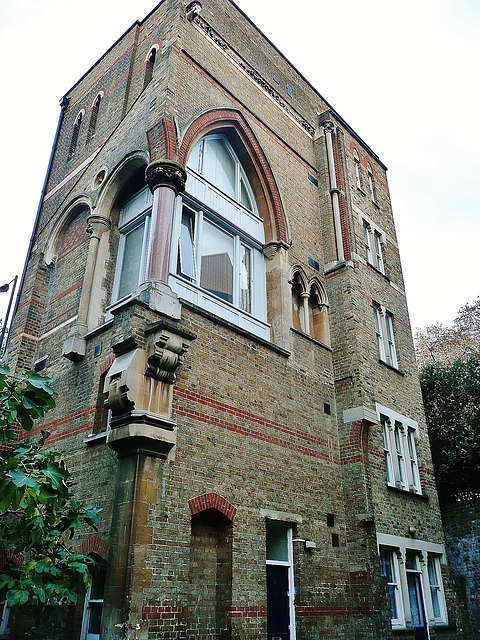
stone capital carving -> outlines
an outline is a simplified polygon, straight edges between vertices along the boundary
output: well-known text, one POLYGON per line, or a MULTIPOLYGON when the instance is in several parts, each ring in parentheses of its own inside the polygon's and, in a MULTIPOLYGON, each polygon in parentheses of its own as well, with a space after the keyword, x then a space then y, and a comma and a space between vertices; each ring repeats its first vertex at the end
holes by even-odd
POLYGON ((201 3, 197 0, 193 0, 186 5, 186 10, 187 20, 192 21, 195 17, 199 16, 203 8, 201 3))
POLYGON ((100 215, 93 214, 87 217, 87 232, 90 236, 98 238, 102 235, 104 231, 111 229, 111 223, 110 219, 100 215))
POLYGON ((287 243, 282 241, 272 241, 267 243, 263 247, 263 252, 268 260, 272 260, 275 256, 278 251, 282 249, 289 250, 291 246, 291 242, 287 243))
POLYGON ((335 133, 335 125, 333 121, 329 120, 327 120, 322 124, 325 133, 329 133, 331 134, 335 133))
POLYGON ((148 186, 152 192, 159 187, 167 187, 172 189, 176 195, 184 191, 187 177, 186 171, 183 166, 176 162, 168 160, 159 160, 150 163, 147 167, 145 177, 148 186))

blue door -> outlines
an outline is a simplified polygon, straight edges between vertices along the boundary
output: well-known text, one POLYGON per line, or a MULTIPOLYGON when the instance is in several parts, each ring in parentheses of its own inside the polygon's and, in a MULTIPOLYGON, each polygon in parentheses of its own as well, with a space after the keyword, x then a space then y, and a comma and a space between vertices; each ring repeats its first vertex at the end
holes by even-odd
POLYGON ((284 566, 271 565, 267 565, 267 634, 268 640, 290 640, 290 626, 288 581, 288 567, 284 566))

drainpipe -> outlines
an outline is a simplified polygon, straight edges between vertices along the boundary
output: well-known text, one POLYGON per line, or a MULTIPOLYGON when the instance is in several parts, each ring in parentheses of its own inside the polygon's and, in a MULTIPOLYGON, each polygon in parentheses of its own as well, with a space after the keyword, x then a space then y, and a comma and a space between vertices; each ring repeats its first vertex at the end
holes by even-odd
MULTIPOLYGON (((9 326, 13 326, 13 324, 18 307, 26 273, 27 267, 36 236, 43 202, 45 196, 46 190, 52 167, 61 127, 65 113, 70 101, 70 97, 64 96, 59 103, 61 108, 48 165, 44 181, 40 197, 33 229, 28 248, 25 262, 17 294, 11 322, 9 326)), ((11 331, 7 336, 4 352, 6 352, 11 331)))

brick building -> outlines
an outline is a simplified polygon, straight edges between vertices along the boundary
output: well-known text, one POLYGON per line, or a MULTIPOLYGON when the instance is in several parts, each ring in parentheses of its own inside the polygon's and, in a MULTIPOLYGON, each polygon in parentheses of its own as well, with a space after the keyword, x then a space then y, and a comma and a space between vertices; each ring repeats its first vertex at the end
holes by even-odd
MULTIPOLYGON (((448 570, 384 163, 230 0, 163 1, 141 22, 135 23, 65 95, 45 191, 8 347, 8 362, 19 369, 34 368, 53 378, 58 404, 42 427, 51 431, 50 444, 63 449, 82 498, 104 508, 98 536, 85 535, 79 548, 105 563, 82 604, 60 614, 51 638, 93 639, 266 639, 277 640, 423 638, 464 638, 448 570)), ((22 637, 22 619, 12 620, 11 637, 22 637)))

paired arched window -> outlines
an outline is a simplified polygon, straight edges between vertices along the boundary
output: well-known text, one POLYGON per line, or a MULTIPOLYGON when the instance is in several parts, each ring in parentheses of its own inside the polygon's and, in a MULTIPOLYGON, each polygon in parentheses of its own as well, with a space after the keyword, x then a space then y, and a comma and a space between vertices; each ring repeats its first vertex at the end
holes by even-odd
POLYGON ((83 118, 84 113, 83 109, 78 115, 75 121, 68 155, 67 160, 70 160, 74 154, 76 150, 80 129, 83 118))
POLYGON ((318 341, 329 346, 330 340, 327 299, 324 289, 317 279, 313 278, 308 281, 303 271, 299 268, 295 269, 291 280, 292 292, 292 324, 295 329, 309 335, 318 341))
POLYGON ((265 258, 263 254, 264 234, 263 222, 259 215, 253 192, 245 170, 236 151, 225 134, 209 134, 200 139, 192 149, 187 165, 188 178, 185 192, 178 200, 173 236, 170 286, 182 297, 220 316, 264 337, 268 337, 266 312, 265 258))
POLYGON ((153 76, 153 72, 157 53, 157 48, 153 47, 150 52, 147 58, 146 63, 145 71, 144 82, 143 88, 145 88, 150 82, 153 76))
POLYGON ((95 134, 97 122, 98 114, 102 97, 100 93, 96 98, 92 107, 89 125, 87 133, 87 137, 86 142, 88 143, 93 135, 95 134))

